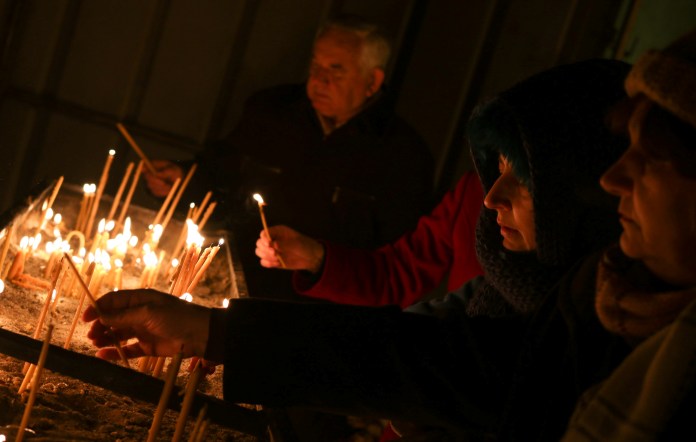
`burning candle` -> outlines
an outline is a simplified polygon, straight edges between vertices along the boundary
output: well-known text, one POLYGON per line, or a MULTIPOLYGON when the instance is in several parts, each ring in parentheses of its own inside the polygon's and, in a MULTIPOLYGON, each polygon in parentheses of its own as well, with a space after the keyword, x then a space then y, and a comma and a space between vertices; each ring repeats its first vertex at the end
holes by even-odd
POLYGON ((108 178, 109 171, 115 155, 116 154, 115 150, 111 149, 108 154, 96 191, 91 211, 88 218, 85 230, 84 229, 85 234, 89 235, 91 231, 94 220, 98 211, 100 200, 105 188, 108 178))
MULTIPOLYGON (((264 230, 269 239, 269 242, 273 242, 270 234, 268 228, 265 217, 263 207, 266 204, 260 194, 256 193, 252 196, 258 203, 259 210, 264 230)), ((285 268, 285 263, 279 253, 278 257, 282 267, 285 268)))
POLYGON ((78 231, 84 232, 86 223, 88 216, 91 211, 93 200, 94 195, 96 191, 96 184, 89 184, 87 183, 83 185, 83 198, 80 206, 80 210, 77 217, 75 225, 75 229, 78 231))
POLYGON ((116 224, 117 231, 123 223, 125 216, 141 174, 143 166, 143 161, 140 161, 137 167, 126 198, 122 207, 116 224))
POLYGON ((0 251, 0 278, 4 278, 5 273, 4 268, 5 270, 4 263, 6 258, 14 228, 14 223, 7 228, 3 230, 4 234, 4 240, 1 253, 0 251))

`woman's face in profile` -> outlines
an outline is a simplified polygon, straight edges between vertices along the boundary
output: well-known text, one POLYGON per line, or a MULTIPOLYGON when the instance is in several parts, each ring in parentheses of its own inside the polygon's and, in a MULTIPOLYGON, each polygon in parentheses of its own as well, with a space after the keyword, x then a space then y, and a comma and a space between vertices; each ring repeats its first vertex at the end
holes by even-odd
POLYGON ((696 194, 696 179, 682 176, 676 169, 674 160, 667 156, 668 146, 681 141, 662 120, 648 116, 652 103, 646 99, 636 105, 627 124, 631 143, 629 148, 615 164, 602 176, 600 183, 607 192, 620 197, 619 214, 623 230, 619 244, 627 256, 642 260, 649 269, 666 281, 681 286, 696 285, 696 194))
POLYGON ((522 184, 514 173, 512 166, 506 158, 501 155, 499 159, 499 167, 500 175, 494 183, 484 199, 485 206, 489 209, 497 211, 497 222, 500 227, 500 232, 503 238, 503 247, 509 250, 519 252, 536 250, 535 224, 532 198, 526 186, 522 184))

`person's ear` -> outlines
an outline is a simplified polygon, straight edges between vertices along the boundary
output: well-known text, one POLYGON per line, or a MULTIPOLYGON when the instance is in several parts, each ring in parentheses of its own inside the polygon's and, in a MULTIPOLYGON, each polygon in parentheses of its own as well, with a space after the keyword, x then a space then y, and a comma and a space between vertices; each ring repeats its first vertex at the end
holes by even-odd
POLYGON ((385 78, 385 72, 380 68, 374 68, 371 75, 371 82, 367 90, 366 94, 368 98, 375 94, 381 88, 385 78))

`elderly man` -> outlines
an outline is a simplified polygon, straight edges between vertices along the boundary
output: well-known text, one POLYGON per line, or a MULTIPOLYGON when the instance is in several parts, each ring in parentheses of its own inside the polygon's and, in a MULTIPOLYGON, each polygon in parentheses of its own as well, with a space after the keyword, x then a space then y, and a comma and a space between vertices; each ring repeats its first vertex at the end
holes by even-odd
MULTIPOLYGON (((256 202, 251 199, 253 193, 259 192, 267 202, 266 215, 272 224, 283 223, 312 236, 356 247, 375 247, 394 239, 411 227, 430 204, 433 162, 429 149, 412 127, 393 113, 393 99, 384 87, 385 69, 390 51, 388 43, 375 26, 354 18, 332 20, 321 28, 315 38, 307 83, 303 85, 283 85, 256 93, 247 102, 240 122, 224 142, 204 152, 198 159, 197 185, 215 190, 217 200, 226 208, 219 213, 225 215, 240 254, 250 296, 293 297, 289 273, 260 268, 254 254, 255 242, 261 228, 256 202)), ((146 174, 145 178, 152 194, 165 196, 174 180, 183 174, 183 168, 171 162, 157 161, 158 175, 146 174)))

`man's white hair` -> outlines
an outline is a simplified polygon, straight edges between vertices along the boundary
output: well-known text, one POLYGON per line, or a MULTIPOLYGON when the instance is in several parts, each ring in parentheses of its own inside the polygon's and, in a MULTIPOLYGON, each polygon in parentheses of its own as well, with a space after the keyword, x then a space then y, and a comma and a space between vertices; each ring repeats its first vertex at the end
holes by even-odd
POLYGON ((376 24, 367 21, 359 17, 346 15, 327 20, 320 28, 316 35, 315 40, 319 38, 331 29, 338 29, 349 32, 353 34, 361 40, 361 63, 363 68, 366 72, 376 68, 385 70, 389 60, 391 50, 390 43, 376 24))

